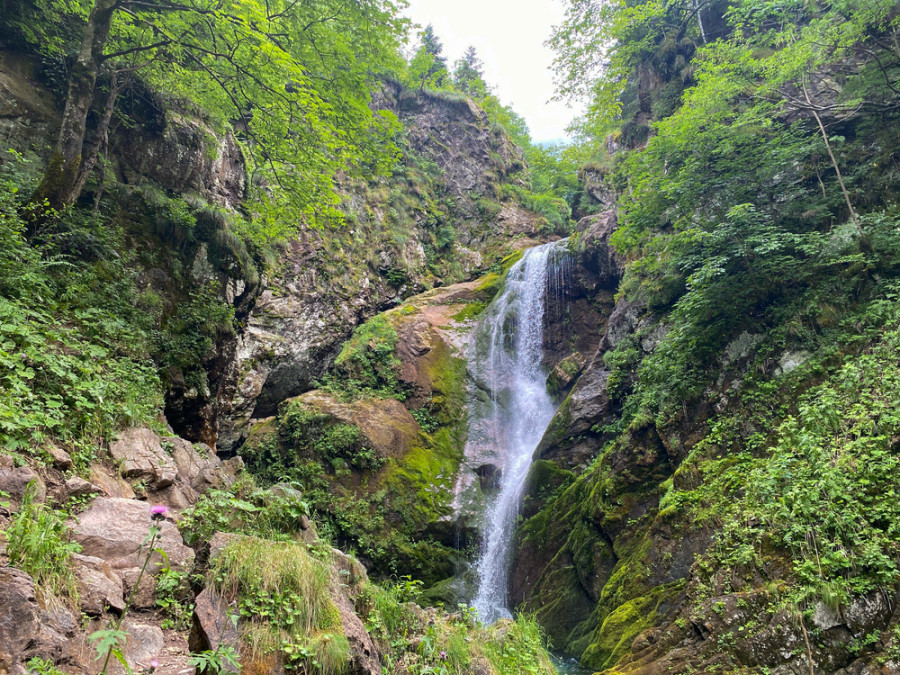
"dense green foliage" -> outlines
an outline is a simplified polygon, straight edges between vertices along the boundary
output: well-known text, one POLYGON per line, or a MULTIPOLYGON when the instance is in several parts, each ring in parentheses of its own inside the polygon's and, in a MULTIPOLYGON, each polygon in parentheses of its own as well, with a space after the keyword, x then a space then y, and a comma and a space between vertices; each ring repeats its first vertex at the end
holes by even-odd
POLYGON ((309 506, 300 493, 286 486, 277 490, 260 489, 252 478, 246 475, 228 489, 212 490, 207 493, 192 507, 185 511, 179 525, 186 542, 191 545, 207 541, 217 532, 240 533, 276 540, 293 539, 302 532, 306 517, 310 512, 309 506))
POLYGON ((334 363, 333 370, 325 377, 324 388, 344 398, 358 398, 362 396, 395 397, 404 398, 397 379, 400 362, 395 353, 398 337, 395 327, 384 315, 378 315, 355 329, 352 336, 344 344, 334 363))
POLYGON ((160 369, 181 374, 187 386, 204 393, 208 387, 205 368, 214 343, 233 332, 234 309, 211 287, 196 284, 183 263, 202 244, 210 247, 210 256, 223 268, 252 280, 257 263, 247 252, 244 238, 231 231, 229 222, 208 207, 166 197, 147 189, 116 192, 95 214, 71 209, 26 237, 27 208, 21 197, 34 187, 35 176, 28 171, 29 164, 20 158, 7 166, 0 206, 0 288, 4 289, 0 301, 0 382, 0 428, 4 448, 37 453, 48 440, 65 445, 80 466, 94 458, 99 442, 123 425, 156 424, 164 403, 160 369), (157 265, 171 270, 170 288, 148 286, 141 270, 157 265), (173 248, 159 252, 158 241, 169 241, 173 248))
POLYGON ((317 552, 326 557, 325 561, 315 557, 305 544, 293 542, 277 542, 251 537, 238 537, 217 553, 210 566, 208 581, 213 588, 232 603, 240 621, 242 642, 245 647, 243 667, 251 670, 272 667, 278 658, 289 670, 326 675, 335 675, 344 671, 349 660, 349 645, 344 635, 339 612, 330 595, 330 587, 334 582, 327 550, 317 552))
POLYGON ((592 101, 611 117, 590 133, 603 134, 616 122, 623 128, 635 121, 623 106, 630 81, 651 98, 678 77, 669 69, 672 49, 683 39, 693 43, 683 67, 690 66, 690 78, 677 80, 685 87, 679 106, 643 116, 644 124, 657 117, 645 148, 620 158, 611 180, 622 188, 620 227, 612 240, 617 249, 631 259, 621 293, 659 310, 674 306, 668 339, 639 372, 640 407, 652 414, 669 415, 703 388, 711 358, 740 330, 778 323, 810 285, 843 283, 845 290, 880 273, 893 273, 898 244, 893 229, 899 175, 892 140, 900 114, 900 97, 890 82, 900 70, 900 57, 891 41, 898 28, 892 2, 873 2, 849 12, 839 3, 814 3, 788 8, 766 2, 747 0, 727 9, 714 3, 702 14, 721 28, 715 36, 701 35, 701 13, 687 12, 679 3, 644 2, 626 6, 613 3, 571 2, 569 22, 558 30, 553 42, 558 51, 563 94, 579 94, 607 43, 613 68, 598 76, 592 101), (601 15, 609 19, 601 26, 589 25, 587 18, 601 15))
POLYGON ((584 474, 544 478, 547 488, 531 495, 542 508, 520 530, 524 551, 553 557, 528 603, 548 629, 594 670, 635 658, 633 638, 654 624, 665 626, 657 657, 674 654, 681 639, 694 645, 675 669, 768 667, 777 661, 761 644, 792 632, 818 664, 843 662, 882 649, 875 637, 888 641, 889 614, 879 615, 879 629, 837 648, 812 616, 823 607, 845 612, 868 598, 896 592, 898 548, 895 500, 898 485, 895 363, 900 249, 896 136, 900 120, 898 20, 895 3, 737 1, 730 3, 569 1, 567 22, 555 33, 561 95, 588 97, 589 114, 576 125, 595 169, 619 195, 619 226, 611 242, 627 262, 617 298, 643 320, 603 356, 613 415, 576 438, 568 438, 568 400, 547 434, 552 443, 595 445, 597 458, 584 474), (559 562, 570 558, 605 579, 594 588, 559 562), (572 621, 565 608, 580 602, 588 607, 581 622, 572 621), (689 601, 681 613, 658 609, 677 599, 689 601), (698 642, 690 631, 711 628, 713 638, 698 642), (684 549, 670 544, 684 536, 684 549))
POLYGON ((475 671, 493 675, 504 675, 508 673, 548 674, 557 672, 548 656, 540 627, 531 616, 520 615, 513 621, 502 621, 490 627, 480 626, 470 608, 460 604, 457 612, 449 614, 431 609, 427 615, 412 603, 418 599, 418 583, 406 577, 395 583, 381 586, 370 584, 363 588, 360 602, 366 627, 384 653, 384 669, 395 673, 401 668, 414 675, 459 675, 475 671))
MULTIPOLYGON (((93 4, 83 0, 32 5, 28 0, 20 0, 4 18, 7 29, 30 48, 41 51, 50 64, 78 46, 81 33, 90 29, 96 37, 91 76, 106 78, 137 78, 183 107, 200 108, 212 125, 221 130, 233 125, 251 159, 252 187, 256 203, 254 224, 260 237, 277 236, 296 229, 298 217, 308 222, 322 222, 338 217, 333 181, 336 171, 386 172, 397 153, 390 140, 396 125, 389 115, 373 114, 368 105, 375 75, 396 70, 401 64, 397 47, 407 24, 392 2, 355 3, 342 0, 307 2, 194 2, 156 5, 138 2, 115 3, 104 41, 103 12, 89 13, 93 4), (70 42, 46 26, 60 24, 81 25, 70 42), (285 208, 292 211, 294 223, 285 218, 285 208), (49 30, 56 39, 41 40, 49 30)), ((69 89, 66 111, 81 105, 75 89, 69 89)))
POLYGON ((92 216, 83 221, 76 213, 43 234, 40 246, 26 241, 17 193, 27 177, 15 172, 4 177, 0 198, 0 380, 0 428, 6 450, 37 448, 50 436, 89 451, 90 442, 109 434, 120 424, 151 421, 161 406, 159 383, 152 361, 148 359, 151 326, 141 310, 127 252, 122 256, 112 253, 123 249, 121 232, 105 227, 92 216))

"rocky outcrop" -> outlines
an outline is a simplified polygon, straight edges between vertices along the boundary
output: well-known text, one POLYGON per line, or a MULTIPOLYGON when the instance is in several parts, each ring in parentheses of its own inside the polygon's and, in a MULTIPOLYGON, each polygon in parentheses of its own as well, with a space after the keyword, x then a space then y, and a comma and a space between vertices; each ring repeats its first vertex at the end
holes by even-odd
POLYGON ((415 167, 422 157, 437 168, 412 189, 406 184, 346 185, 346 209, 352 218, 345 231, 326 233, 306 232, 289 244, 278 269, 254 305, 217 394, 219 449, 235 450, 245 438, 250 420, 272 416, 280 402, 310 389, 327 370, 354 326, 424 289, 469 278, 509 251, 516 237, 533 236, 540 228, 539 217, 512 201, 501 201, 501 185, 522 184, 524 167, 521 150, 470 101, 406 89, 388 81, 373 104, 375 108, 395 112, 403 123, 409 143, 405 150, 409 171, 419 175, 415 167), (390 234, 398 206, 384 201, 392 188, 423 202, 404 216, 402 239, 390 234), (442 213, 433 213, 435 201, 421 196, 441 194, 442 213), (434 220, 441 221, 443 230, 435 231, 434 220))
POLYGON ((216 651, 222 645, 238 647, 238 632, 234 622, 228 614, 228 603, 212 589, 208 587, 203 589, 195 599, 193 617, 193 626, 190 638, 191 651, 198 652, 209 650, 216 651))
POLYGON ((78 586, 80 608, 84 613, 94 616, 99 616, 109 609, 120 613, 125 607, 125 597, 123 581, 120 575, 116 573, 108 563, 102 559, 97 557, 74 554, 73 559, 78 586))
POLYGON ((121 432, 116 440, 110 443, 110 454, 119 467, 120 474, 126 478, 145 481, 157 490, 168 487, 174 482, 177 475, 177 469, 171 457, 163 451, 159 437, 148 428, 130 428, 121 432))
POLYGON ((110 444, 110 455, 116 466, 115 472, 99 462, 91 467, 91 483, 75 477, 69 479, 66 484, 68 493, 73 493, 75 483, 81 481, 83 493, 104 493, 107 497, 130 499, 135 498, 135 490, 149 491, 155 503, 166 505, 180 511, 195 503, 203 493, 214 487, 221 488, 231 484, 243 465, 239 457, 223 461, 205 444, 195 444, 178 437, 161 437, 147 427, 123 429, 110 444))
POLYGON ((149 124, 111 134, 111 148, 114 158, 114 168, 121 182, 133 185, 147 181, 178 194, 194 193, 211 203, 233 209, 239 207, 244 199, 247 185, 246 162, 240 147, 231 132, 218 133, 200 120, 172 111, 160 113, 163 118, 159 124, 163 129, 151 129, 149 124))
POLYGON ((352 425, 361 431, 363 445, 376 451, 380 457, 404 457, 417 442, 419 426, 404 405, 395 399, 366 399, 349 403, 343 403, 334 396, 325 392, 315 390, 291 400, 316 412, 327 416, 341 423, 352 425))
POLYGON ((38 67, 34 60, 16 52, 0 50, 0 142, 5 150, 10 148, 24 154, 38 153, 42 151, 47 139, 51 137, 56 127, 56 113, 54 99, 47 90, 37 84, 38 67))

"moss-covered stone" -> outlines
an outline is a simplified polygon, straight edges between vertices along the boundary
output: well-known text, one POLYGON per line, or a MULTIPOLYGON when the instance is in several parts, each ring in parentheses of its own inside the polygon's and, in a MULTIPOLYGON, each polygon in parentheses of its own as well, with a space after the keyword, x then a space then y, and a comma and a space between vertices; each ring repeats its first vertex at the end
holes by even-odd
POLYGON ((591 642, 582 655, 581 660, 582 665, 599 670, 610 668, 623 656, 630 651, 631 645, 637 635, 648 628, 657 624, 659 620, 658 610, 664 602, 680 592, 684 586, 683 582, 666 586, 661 586, 653 589, 646 594, 632 599, 620 605, 608 613, 591 637, 591 642))
POLYGON ((522 513, 527 518, 536 514, 554 492, 574 478, 574 474, 570 471, 561 468, 552 461, 538 459, 532 463, 524 485, 524 497, 522 507, 522 513))
POLYGON ((547 388, 551 395, 556 396, 563 393, 575 380, 584 367, 587 359, 579 352, 575 352, 560 361, 551 371, 547 378, 547 388))

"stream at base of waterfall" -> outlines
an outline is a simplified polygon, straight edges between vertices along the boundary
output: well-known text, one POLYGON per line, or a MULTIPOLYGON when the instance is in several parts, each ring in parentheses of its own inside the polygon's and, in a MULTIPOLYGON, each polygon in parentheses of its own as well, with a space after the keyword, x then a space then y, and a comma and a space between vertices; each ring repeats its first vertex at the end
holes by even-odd
POLYGON ((564 293, 567 257, 566 239, 529 249, 509 271, 503 289, 481 316, 469 354, 469 369, 472 385, 470 396, 470 426, 466 454, 495 457, 500 478, 495 492, 487 504, 482 525, 482 547, 477 566, 477 590, 471 603, 485 624, 511 615, 508 599, 509 577, 513 540, 524 483, 536 448, 558 407, 545 388, 547 373, 542 362, 545 318, 549 299, 564 293))

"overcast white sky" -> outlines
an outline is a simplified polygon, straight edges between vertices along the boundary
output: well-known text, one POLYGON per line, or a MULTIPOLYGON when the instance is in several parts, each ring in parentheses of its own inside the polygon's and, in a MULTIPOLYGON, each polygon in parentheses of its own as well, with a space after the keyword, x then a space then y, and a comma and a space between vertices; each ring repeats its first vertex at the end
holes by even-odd
POLYGON ((554 92, 550 66, 554 55, 543 43, 550 35, 552 25, 561 23, 563 16, 562 0, 409 0, 408 16, 423 27, 430 23, 444 46, 444 53, 451 68, 454 61, 461 57, 468 46, 473 45, 484 64, 486 82, 495 86, 495 92, 504 104, 510 104, 526 119, 534 141, 541 142, 565 140, 565 128, 576 114, 562 103, 548 102, 554 92))

